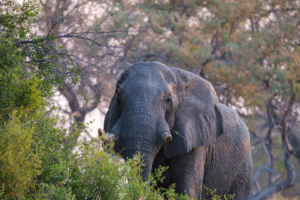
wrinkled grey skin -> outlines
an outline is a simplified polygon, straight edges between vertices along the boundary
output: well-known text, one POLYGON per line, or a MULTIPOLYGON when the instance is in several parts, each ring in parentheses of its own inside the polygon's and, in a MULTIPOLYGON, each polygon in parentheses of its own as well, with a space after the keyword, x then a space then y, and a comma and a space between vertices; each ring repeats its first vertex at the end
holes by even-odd
POLYGON ((115 148, 124 158, 131 158, 138 151, 144 154, 144 164, 142 175, 144 179, 159 166, 168 166, 168 170, 164 173, 165 179, 159 187, 167 187, 176 182, 176 193, 186 193, 195 199, 202 197, 209 198, 203 188, 216 189, 216 194, 235 194, 235 199, 241 200, 249 198, 252 167, 252 160, 250 148, 250 139, 248 129, 235 111, 228 107, 219 103, 215 92, 211 84, 202 78, 191 73, 177 68, 170 68, 158 62, 141 62, 130 66, 124 71, 118 81, 116 90, 105 118, 104 128, 106 132, 114 133, 117 139, 115 148), (169 132, 172 136, 172 142, 163 142, 162 137, 163 132, 169 132))

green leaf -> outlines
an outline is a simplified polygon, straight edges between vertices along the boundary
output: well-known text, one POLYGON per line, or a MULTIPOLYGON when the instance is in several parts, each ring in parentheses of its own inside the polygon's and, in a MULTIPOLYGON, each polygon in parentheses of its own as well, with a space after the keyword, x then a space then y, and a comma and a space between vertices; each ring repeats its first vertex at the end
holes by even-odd
POLYGON ((51 33, 50 37, 53 42, 55 40, 55 36, 52 34, 51 33))

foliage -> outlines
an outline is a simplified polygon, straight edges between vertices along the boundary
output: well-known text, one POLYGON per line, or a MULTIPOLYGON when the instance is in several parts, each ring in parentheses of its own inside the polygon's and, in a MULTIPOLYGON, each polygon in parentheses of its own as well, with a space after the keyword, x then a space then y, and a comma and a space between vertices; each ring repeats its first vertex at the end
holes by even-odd
MULTIPOLYGON (((73 84, 78 81, 81 71, 77 63, 72 61, 66 50, 60 45, 53 44, 56 36, 50 33, 43 37, 37 35, 32 33, 32 29, 35 25, 35 21, 39 12, 40 5, 37 0, 26 0, 21 4, 14 0, 5 0, 0 3, 1 8, 0 13, 0 26, 1 30, 0 37, 0 41, 1 45, 7 45, 6 51, 19 55, 19 57, 8 57, 4 61, 8 62, 10 58, 17 58, 21 62, 14 61, 23 67, 23 71, 32 72, 35 76, 44 81, 42 86, 51 85, 59 85, 66 80, 73 84)), ((10 63, 1 63, 4 65, 10 63)))
MULTIPOLYGON (((52 55, 46 53, 47 49, 42 41, 37 38, 32 40, 32 45, 23 47, 20 43, 26 43, 35 36, 30 31, 30 30, 38 13, 38 5, 36 1, 26 1, 21 5, 15 1, 3 0, 0 5, 3 9, 0 10, 0 27, 2 30, 0 36, 0 76, 1 80, 0 85, 1 91, 0 95, 1 109, 1 118, 5 118, 10 113, 20 108, 26 110, 30 110, 35 109, 44 104, 44 98, 51 97, 53 86, 59 85, 63 78, 65 81, 66 77, 58 73, 59 69, 50 69, 44 66, 49 62, 34 62, 28 61, 28 58, 35 60, 42 60, 52 55), (25 41, 20 39, 27 39, 25 41)), ((74 73, 70 78, 74 81, 78 80, 79 74, 74 73)), ((57 59, 57 55, 54 55, 53 59, 57 59)))
POLYGON ((31 32, 31 28, 39 12, 39 7, 37 3, 37 0, 31 0, 25 1, 22 5, 13 0, 4 0, 0 2, 0 6, 3 8, 0 10, 1 30, 1 37, 7 37, 5 38, 12 37, 18 39, 26 38, 31 32), (7 13, 4 13, 6 9, 7 13))
MULTIPOLYGON (((72 197, 76 199, 132 199, 157 199, 163 194, 153 188, 156 186, 153 176, 150 176, 147 182, 144 182, 140 174, 141 170, 141 156, 138 155, 128 162, 124 162, 119 158, 107 153, 111 147, 105 147, 107 151, 103 151, 101 145, 101 140, 97 139, 93 139, 92 141, 79 143, 76 151, 67 159, 63 159, 55 168, 60 170, 53 175, 60 179, 52 183, 48 182, 47 185, 43 184, 41 192, 44 195, 60 195, 64 194, 63 198, 72 197)), ((172 192, 165 190, 175 196, 179 196, 172 192)))
MULTIPOLYGON (((60 59, 62 57, 69 58, 64 62, 72 61, 71 64, 64 63, 63 59, 57 61, 53 60, 50 62, 54 63, 55 68, 59 66, 68 66, 74 64, 77 66, 72 73, 76 73, 77 69, 80 74, 80 80, 75 85, 68 79, 61 78, 63 84, 58 87, 58 91, 67 99, 70 109, 65 109, 59 106, 57 107, 64 111, 70 118, 70 124, 74 120, 79 124, 84 121, 88 113, 100 109, 100 101, 103 106, 103 101, 109 102, 116 80, 116 76, 126 66, 123 62, 123 50, 132 51, 133 48, 123 45, 128 43, 119 36, 123 33, 116 29, 125 22, 122 18, 118 23, 111 23, 110 16, 105 15, 106 6, 105 5, 108 1, 82 0, 78 1, 52 0, 43 0, 40 6, 42 11, 38 17, 36 23, 36 30, 41 35, 41 39, 49 39, 45 41, 48 45, 47 54, 59 54, 60 59), (58 51, 56 47, 59 47, 58 51)), ((47 65, 46 68, 53 67, 52 65, 47 65)), ((62 74, 58 73, 60 78, 62 74)), ((55 70, 59 72, 63 70, 55 70)))
POLYGON ((225 200, 229 200, 234 199, 234 195, 219 195, 215 194, 218 192, 216 190, 210 189, 204 186, 204 190, 201 192, 206 193, 207 196, 210 196, 210 199, 213 200, 220 200, 224 199, 225 200))
MULTIPOLYGON (((43 146, 38 141, 33 138, 36 137, 35 126, 34 127, 35 121, 32 120, 24 121, 20 119, 21 117, 14 114, 10 117, 8 122, 4 124, 1 128, 0 157, 0 164, 1 168, 0 177, 0 182, 3 190, 4 196, 1 196, 7 198, 9 196, 16 198, 20 198, 26 193, 28 189, 35 186, 35 178, 40 174, 42 170, 41 165, 41 159, 40 159, 43 154, 43 146)), ((26 116, 21 116, 26 118, 26 116)))
MULTIPOLYGON (((66 129, 53 126, 59 122, 53 117, 46 117, 45 113, 40 113, 38 117, 38 123, 36 118, 31 121, 22 122, 18 117, 13 116, 2 130, 1 136, 0 149, 1 155, 0 159, 1 169, 0 179, 2 186, 0 199, 17 199, 21 198, 32 199, 95 199, 99 198, 104 199, 157 199, 165 194, 170 199, 174 199, 180 195, 176 194, 174 189, 160 190, 155 189, 157 181, 162 181, 161 175, 164 169, 160 169, 155 176, 149 176, 148 181, 144 182, 141 175, 141 156, 138 155, 128 162, 124 162, 117 156, 113 156, 112 151, 112 146, 103 146, 105 150, 103 150, 100 139, 94 139, 88 142, 79 142, 75 151, 71 152, 70 148, 66 147, 66 129)), ((75 138, 76 133, 70 133, 69 136, 75 138)), ((188 199, 188 196, 181 196, 180 199, 188 199)), ((75 132, 77 127, 78 126, 74 125, 75 132)))
POLYGON ((141 56, 134 54, 127 55, 135 61, 142 60, 159 60, 171 66, 191 70, 195 70, 215 85, 226 84, 228 89, 221 94, 233 105, 242 97, 247 108, 256 106, 262 109, 266 100, 273 95, 278 93, 287 98, 294 92, 300 93, 298 88, 299 70, 295 70, 299 56, 298 46, 299 35, 297 29, 298 16, 297 3, 290 1, 266 1, 258 0, 252 1, 244 0, 236 2, 223 0, 205 1, 152 1, 142 0, 133 2, 117 0, 110 12, 115 16, 115 22, 120 19, 128 18, 128 23, 122 28, 128 32, 127 38, 141 44, 141 56))
POLYGON ((6 43, 0 43, 0 80, 1 78, 0 85, 1 90, 0 93, 0 106, 1 112, 0 117, 4 119, 6 118, 8 114, 14 111, 19 108, 26 109, 34 109, 38 107, 43 104, 43 97, 49 96, 51 89, 50 84, 41 79, 36 75, 27 71, 25 71, 22 65, 21 56, 19 53, 17 48, 13 46, 12 42, 5 39, 6 43))

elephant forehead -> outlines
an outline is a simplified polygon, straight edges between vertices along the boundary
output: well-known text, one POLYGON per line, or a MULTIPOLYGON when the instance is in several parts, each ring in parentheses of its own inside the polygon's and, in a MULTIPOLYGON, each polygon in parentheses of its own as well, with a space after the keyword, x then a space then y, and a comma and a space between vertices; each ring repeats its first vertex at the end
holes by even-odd
POLYGON ((167 84, 162 75, 162 74, 156 71, 142 70, 140 70, 128 79, 129 84, 130 83, 141 84, 141 86, 145 85, 155 87, 163 87, 167 85, 167 84))
POLYGON ((173 72, 172 74, 168 67, 159 63, 153 62, 148 63, 146 62, 141 62, 143 63, 138 63, 132 66, 135 69, 130 70, 129 68, 130 74, 128 78, 127 77, 128 80, 133 79, 137 79, 134 81, 139 82, 148 82, 148 84, 158 83, 161 84, 166 84, 175 80, 175 76, 173 72))
POLYGON ((123 97, 124 95, 124 101, 125 99, 130 100, 135 100, 158 99, 156 100, 162 99, 165 95, 171 93, 170 88, 165 82, 159 81, 161 82, 152 79, 148 77, 142 75, 140 76, 136 76, 136 77, 129 80, 126 80, 123 84, 122 89, 120 93, 123 97))

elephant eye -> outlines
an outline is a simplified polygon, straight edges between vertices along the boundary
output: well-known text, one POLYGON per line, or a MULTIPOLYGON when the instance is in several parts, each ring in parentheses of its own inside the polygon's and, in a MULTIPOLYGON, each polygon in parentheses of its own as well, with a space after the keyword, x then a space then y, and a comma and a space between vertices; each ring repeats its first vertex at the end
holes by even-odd
POLYGON ((172 98, 168 98, 167 101, 168 104, 170 104, 172 100, 170 99, 172 98))

